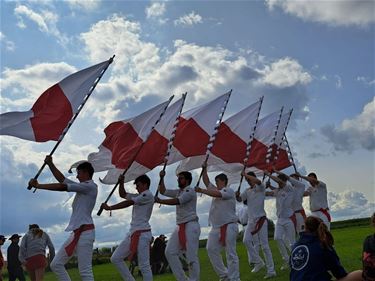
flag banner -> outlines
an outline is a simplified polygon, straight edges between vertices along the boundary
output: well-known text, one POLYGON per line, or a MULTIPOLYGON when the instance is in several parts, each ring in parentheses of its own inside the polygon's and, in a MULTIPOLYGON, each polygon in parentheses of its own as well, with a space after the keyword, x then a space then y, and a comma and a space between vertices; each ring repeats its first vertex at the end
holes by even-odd
POLYGON ((40 96, 29 111, 19 112, 8 112, 0 115, 0 135, 7 135, 17 137, 23 139, 37 142, 58 141, 70 121, 78 111, 86 96, 102 72, 106 70, 112 59, 95 65, 70 75, 48 89, 40 96))
MULTIPOLYGON (((175 124, 183 106, 185 97, 183 97, 167 108, 160 122, 156 126, 138 153, 134 161, 125 174, 125 183, 133 180, 137 177, 148 172, 163 163, 167 152, 169 140, 171 139, 175 124)), ((101 181, 105 184, 115 184, 118 180, 119 175, 124 171, 120 169, 111 169, 101 181)))
POLYGON ((215 130, 216 126, 218 126, 217 122, 220 115, 230 96, 231 91, 211 101, 187 111, 181 115, 172 148, 169 155, 168 164, 172 164, 188 157, 199 155, 206 155, 207 147, 215 130))
MULTIPOLYGON (((243 163, 246 153, 247 142, 254 129, 261 105, 261 101, 258 101, 235 114, 220 124, 216 137, 215 142, 212 147, 210 155, 207 164, 209 166, 219 165, 231 163, 243 163)), ((177 169, 177 172, 182 171, 189 171, 200 167, 205 159, 205 155, 198 155, 200 156, 195 156, 182 160, 177 169)))

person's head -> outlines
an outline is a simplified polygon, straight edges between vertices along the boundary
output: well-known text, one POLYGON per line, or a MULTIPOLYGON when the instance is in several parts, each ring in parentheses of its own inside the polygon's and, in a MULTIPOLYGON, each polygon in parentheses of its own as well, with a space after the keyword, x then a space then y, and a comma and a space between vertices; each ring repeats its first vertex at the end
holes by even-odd
POLYGON ((150 178, 146 175, 141 175, 135 179, 134 183, 136 186, 136 190, 137 188, 138 193, 142 193, 144 191, 149 189, 150 185, 150 178))
POLYGON ((18 245, 19 239, 21 236, 17 234, 14 234, 8 239, 11 240, 12 243, 17 243, 18 245))
POLYGON ((280 184, 279 182, 279 187, 282 187, 280 188, 284 187, 288 179, 286 175, 284 174, 279 174, 277 177, 284 183, 280 184))
POLYGON ((0 246, 4 244, 6 240, 5 236, 1 235, 0 236, 0 246))
POLYGON ((298 174, 294 173, 289 175, 291 176, 289 177, 295 178, 293 179, 299 180, 299 178, 298 174))
POLYGON ((77 171, 77 176, 76 176, 79 181, 82 182, 92 179, 94 173, 94 169, 90 162, 83 162, 82 163, 78 165, 76 169, 77 171))
POLYGON ((38 224, 30 224, 29 226, 29 230, 36 229, 36 228, 40 228, 38 224))
POLYGON ((219 174, 215 177, 215 182, 218 189, 221 189, 227 186, 228 182, 228 177, 223 173, 219 174))
POLYGON ((316 173, 312 172, 308 174, 308 177, 315 178, 313 179, 317 180, 317 176, 316 173))
POLYGON ((40 228, 38 224, 32 224, 30 225, 29 226, 29 231, 32 233, 34 237, 41 237, 43 234, 43 230, 41 229, 40 228))
POLYGON ((323 247, 328 248, 332 247, 334 243, 334 240, 332 235, 325 224, 320 218, 312 216, 310 216, 306 218, 305 223, 305 231, 312 234, 317 235, 323 247))
POLYGON ((190 185, 192 181, 192 174, 189 172, 185 171, 178 173, 178 184, 179 188, 184 188, 190 185))
MULTIPOLYGON (((247 175, 251 176, 256 178, 256 174, 254 172, 250 171, 251 172, 247 172, 247 175)), ((252 183, 250 180, 246 178, 246 180, 250 186, 251 186, 255 185, 253 184, 252 183)))

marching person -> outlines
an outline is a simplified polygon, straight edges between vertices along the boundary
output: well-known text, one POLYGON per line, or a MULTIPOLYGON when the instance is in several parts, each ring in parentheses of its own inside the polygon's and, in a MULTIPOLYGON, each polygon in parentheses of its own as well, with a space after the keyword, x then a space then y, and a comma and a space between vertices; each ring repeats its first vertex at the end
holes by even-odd
POLYGON ((22 265, 19 259, 19 250, 20 248, 18 244, 19 243, 19 239, 21 236, 17 234, 13 234, 9 239, 11 243, 7 250, 7 267, 9 275, 9 281, 14 281, 17 279, 20 281, 25 281, 25 278, 23 270, 22 265))
POLYGON ((329 231, 330 227, 331 218, 328 205, 327 192, 327 185, 323 182, 318 180, 316 173, 311 173, 306 176, 298 175, 303 179, 309 182, 311 186, 305 191, 304 196, 310 196, 310 207, 311 215, 320 218, 326 225, 329 231))
POLYGON ((74 253, 77 257, 79 273, 83 281, 90 281, 94 280, 92 269, 92 263, 93 245, 95 238, 95 233, 93 221, 91 214, 96 202, 97 194, 97 186, 92 179, 94 172, 92 165, 88 162, 83 162, 76 167, 78 183, 67 179, 54 164, 51 156, 46 156, 45 161, 54 176, 59 183, 40 184, 36 179, 31 179, 29 185, 38 189, 54 191, 67 191, 76 193, 72 205, 72 212, 69 223, 65 231, 72 231, 70 237, 65 241, 63 245, 57 253, 50 265, 51 269, 57 276, 60 281, 69 281, 71 280, 64 266, 71 258, 74 253))
POLYGON ((176 222, 177 226, 167 243, 165 254, 174 275, 177 281, 198 281, 200 277, 200 267, 198 255, 200 228, 196 211, 197 197, 195 190, 190 185, 192 181, 192 177, 191 173, 186 171, 178 173, 178 185, 179 189, 166 189, 164 182, 165 171, 160 171, 160 181, 159 190, 164 196, 171 197, 171 199, 161 199, 157 197, 155 198, 155 202, 167 205, 176 205, 176 222), (184 272, 182 264, 179 257, 185 251, 189 269, 189 278, 187 278, 184 272))
POLYGON ((55 250, 51 240, 47 233, 45 233, 37 224, 29 225, 29 230, 22 239, 19 254, 19 258, 21 262, 26 268, 32 281, 42 281, 44 276, 45 269, 48 264, 45 254, 46 247, 48 247, 51 260, 55 255, 55 250))
POLYGON ((264 278, 267 279, 276 276, 272 254, 268 242, 268 223, 264 207, 265 193, 266 195, 265 187, 262 183, 256 176, 254 172, 243 172, 242 175, 250 186, 244 191, 241 194, 237 193, 237 201, 242 202, 247 205, 248 219, 243 238, 243 242, 245 245, 247 250, 249 263, 253 263, 254 267, 251 272, 258 272, 265 264, 259 254, 259 248, 261 247, 263 251, 267 268, 267 272, 264 278))
POLYGON ((6 240, 6 238, 2 235, 0 235, 0 281, 3 281, 2 274, 2 269, 4 266, 4 260, 3 255, 1 250, 1 246, 3 245, 6 240))
POLYGON ((209 233, 206 247, 210 261, 215 271, 221 280, 236 281, 240 281, 239 265, 239 261, 236 249, 236 241, 238 233, 238 229, 236 211, 236 199, 235 193, 231 188, 227 187, 228 179, 226 175, 222 173, 216 176, 215 179, 216 186, 210 182, 207 172, 207 165, 205 162, 202 166, 202 177, 207 189, 203 189, 199 187, 195 188, 196 192, 205 194, 212 197, 212 201, 209 213, 209 223, 212 227, 209 233), (223 247, 225 250, 226 254, 227 268, 224 264, 220 253, 223 247))
POLYGON ((303 199, 305 192, 305 186, 300 180, 299 182, 299 177, 297 173, 292 174, 289 176, 279 171, 275 170, 273 170, 274 172, 278 174, 278 175, 283 174, 291 184, 293 188, 294 195, 293 202, 292 204, 295 216, 296 222, 296 230, 297 234, 298 234, 304 231, 304 222, 306 218, 306 214, 302 204, 303 204, 303 199))
POLYGON ((277 177, 272 175, 266 170, 264 172, 269 178, 273 180, 278 184, 278 188, 272 187, 268 181, 267 186, 273 191, 267 191, 265 196, 274 196, 276 199, 276 206, 277 222, 275 228, 274 238, 277 242, 278 247, 284 263, 281 267, 281 271, 289 268, 289 253, 287 253, 291 251, 291 248, 295 241, 295 226, 296 224, 294 211, 292 207, 293 197, 294 199, 293 189, 291 185, 287 183, 287 177, 283 174, 278 175, 277 177))
POLYGON ((110 206, 105 203, 102 204, 102 209, 111 211, 126 208, 133 206, 129 232, 111 256, 111 261, 117 268, 121 275, 123 280, 130 281, 135 281, 135 279, 124 262, 125 257, 131 262, 136 255, 138 259, 138 266, 142 274, 143 280, 148 281, 152 281, 153 279, 150 262, 150 245, 152 238, 151 227, 149 223, 153 207, 154 201, 153 195, 150 191, 150 178, 146 175, 141 175, 134 180, 138 194, 127 193, 124 187, 124 176, 120 175, 119 180, 119 193, 120 197, 126 200, 111 206, 110 206))

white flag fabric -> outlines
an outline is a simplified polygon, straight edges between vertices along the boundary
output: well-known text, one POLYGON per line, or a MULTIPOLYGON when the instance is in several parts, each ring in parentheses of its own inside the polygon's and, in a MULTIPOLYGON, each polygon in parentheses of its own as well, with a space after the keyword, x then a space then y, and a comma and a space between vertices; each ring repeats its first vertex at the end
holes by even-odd
POLYGON ((70 75, 48 89, 40 96, 29 111, 19 112, 8 112, 0 115, 0 135, 7 135, 16 137, 27 140, 38 142, 44 142, 52 140, 57 141, 72 118, 77 111, 96 80, 100 75, 108 66, 112 60, 108 60, 70 75))

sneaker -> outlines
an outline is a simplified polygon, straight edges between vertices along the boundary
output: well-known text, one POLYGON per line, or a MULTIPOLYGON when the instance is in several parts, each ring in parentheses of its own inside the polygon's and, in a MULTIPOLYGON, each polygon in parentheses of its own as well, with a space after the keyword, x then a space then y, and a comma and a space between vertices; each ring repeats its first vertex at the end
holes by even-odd
POLYGON ((284 262, 282 266, 281 265, 280 270, 283 270, 281 271, 285 270, 289 270, 289 263, 288 262, 284 262))
POLYGON ((258 272, 259 271, 265 266, 265 263, 261 260, 259 263, 255 264, 255 265, 251 272, 254 273, 258 272))
POLYGON ((267 273, 264 277, 264 279, 269 279, 275 277, 276 277, 276 272, 267 272, 267 273))

